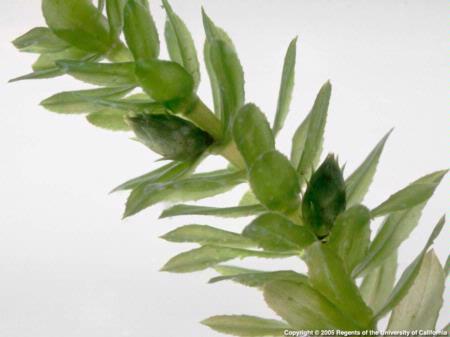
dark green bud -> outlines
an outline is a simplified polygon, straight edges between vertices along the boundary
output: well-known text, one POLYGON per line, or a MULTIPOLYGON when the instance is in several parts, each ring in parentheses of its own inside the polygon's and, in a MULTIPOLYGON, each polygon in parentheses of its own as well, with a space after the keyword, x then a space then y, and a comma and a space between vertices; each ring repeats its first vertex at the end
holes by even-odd
POLYGON ((139 115, 127 117, 127 121, 139 140, 145 145, 153 151, 161 155, 166 159, 170 159, 180 161, 189 161, 195 159, 205 151, 214 141, 211 136, 190 122, 176 116, 167 114, 141 114, 139 115))
POLYGON ((318 238, 323 238, 328 235, 332 227, 337 216, 346 209, 346 198, 345 185, 342 171, 333 155, 329 155, 312 176, 303 199, 302 206, 303 217, 306 224, 310 226, 318 238))
POLYGON ((144 91, 157 102, 169 102, 179 100, 191 96, 194 90, 194 82, 190 74, 180 65, 174 62, 158 60, 144 60, 136 62, 136 75, 144 91))

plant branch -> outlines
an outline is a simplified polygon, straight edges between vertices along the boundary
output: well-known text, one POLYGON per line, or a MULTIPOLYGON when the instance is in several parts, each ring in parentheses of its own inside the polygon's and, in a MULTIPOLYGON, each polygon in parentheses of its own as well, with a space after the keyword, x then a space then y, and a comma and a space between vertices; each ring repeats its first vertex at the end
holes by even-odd
MULTIPOLYGON (((183 114, 202 129, 207 132, 220 144, 223 140, 223 126, 221 122, 209 108, 204 104, 200 98, 196 98, 193 104, 188 107, 183 114)), ((245 168, 245 163, 234 142, 231 141, 218 149, 217 153, 225 158, 238 168, 245 168)))

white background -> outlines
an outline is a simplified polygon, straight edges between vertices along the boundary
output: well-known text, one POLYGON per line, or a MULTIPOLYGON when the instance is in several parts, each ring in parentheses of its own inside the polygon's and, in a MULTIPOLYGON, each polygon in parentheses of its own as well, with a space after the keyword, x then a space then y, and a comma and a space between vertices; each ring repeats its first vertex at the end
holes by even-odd
MULTIPOLYGON (((107 195, 111 189, 125 180, 150 170, 156 157, 140 145, 128 140, 129 134, 104 132, 91 126, 80 116, 61 116, 46 111, 37 104, 54 92, 79 88, 80 84, 68 78, 7 84, 8 79, 28 72, 34 56, 17 53, 8 42, 28 29, 43 24, 38 0, 1 1, 0 8, 1 97, 0 148, 0 337, 169 336, 211 337, 220 336, 197 322, 214 314, 246 313, 272 317, 257 291, 229 283, 205 285, 213 271, 184 275, 159 273, 158 269, 173 255, 187 248, 164 242, 157 237, 181 224, 192 222, 219 225, 229 229, 240 229, 247 220, 226 220, 203 218, 156 220, 163 207, 157 206, 125 221, 120 220, 126 194, 107 195)), ((449 6, 448 1, 282 1, 232 0, 190 1, 172 0, 174 8, 187 22, 200 49, 203 39, 200 11, 201 4, 217 23, 226 29, 235 41, 245 71, 248 101, 255 102, 273 119, 283 58, 288 42, 299 34, 297 80, 289 122, 280 137, 279 148, 288 154, 291 134, 309 109, 321 84, 330 78, 334 86, 326 135, 326 151, 337 152, 350 172, 391 127, 396 128, 388 143, 366 203, 372 207, 414 179, 431 171, 449 167, 449 102, 448 98, 449 6)), ((411 261, 425 242, 434 224, 448 208, 450 179, 446 177, 425 211, 420 225, 401 249, 400 262, 403 267, 411 261)), ((447 224, 434 247, 443 263, 447 255, 450 230, 447 224)), ((239 187, 224 199, 201 202, 213 205, 233 204, 246 188, 239 187)), ((297 260, 264 264, 269 268, 302 268, 297 260)), ((443 327, 450 315, 449 289, 438 327, 443 327)), ((155 0, 151 7, 161 28, 165 14, 155 0)), ((208 83, 204 72, 200 95, 210 102, 208 83)), ((217 168, 224 162, 220 159, 212 159, 208 161, 209 168, 217 168)), ((255 266, 259 261, 249 260, 246 265, 255 266)))

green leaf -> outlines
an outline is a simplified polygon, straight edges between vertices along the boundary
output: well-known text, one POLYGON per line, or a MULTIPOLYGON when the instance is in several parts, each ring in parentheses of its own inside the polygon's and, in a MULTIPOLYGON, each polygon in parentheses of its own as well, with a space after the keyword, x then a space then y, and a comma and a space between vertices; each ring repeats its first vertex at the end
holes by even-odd
MULTIPOLYGON (((376 268, 382 264, 385 259, 398 249, 402 242, 408 238, 410 234, 417 225, 419 221, 422 211, 426 204, 427 200, 412 208, 392 213, 386 218, 372 242, 366 256, 358 266, 353 270, 353 277, 363 276, 368 272, 376 268)), ((432 184, 437 185, 444 175, 441 171, 424 177, 416 181, 422 184, 432 184)))
POLYGON ((108 18, 110 30, 111 35, 113 39, 117 39, 122 32, 124 23, 124 13, 125 5, 127 4, 127 0, 106 0, 106 10, 108 18))
POLYGON ((381 226, 380 229, 373 240, 365 257, 358 266, 354 269, 353 274, 354 277, 363 276, 383 264, 384 261, 396 251, 403 241, 407 239, 412 231, 418 224, 420 216, 425 204, 422 204, 412 209, 394 213, 387 217, 381 226))
POLYGON ((406 295, 415 281, 419 272, 422 262, 428 250, 435 240, 440 233, 445 223, 445 215, 439 221, 433 230, 426 244, 421 253, 417 257, 405 270, 396 284, 392 292, 387 300, 385 304, 377 313, 375 319, 379 319, 382 317, 399 304, 400 302, 406 295))
POLYGON ((209 76, 212 92, 214 107, 214 111, 219 118, 223 115, 222 108, 222 99, 221 94, 220 85, 214 71, 210 55, 210 44, 207 40, 219 39, 225 41, 231 49, 232 48, 236 53, 235 47, 231 39, 225 31, 218 27, 213 24, 211 20, 208 17, 207 24, 205 25, 207 37, 206 41, 205 41, 203 53, 205 65, 209 76))
POLYGON ((311 173, 315 163, 320 156, 320 152, 322 147, 328 109, 332 88, 330 82, 326 82, 322 87, 319 92, 313 106, 308 118, 308 128, 302 153, 297 168, 298 173, 302 183, 308 179, 311 173))
POLYGON ((287 158, 278 151, 269 151, 260 156, 254 163, 249 172, 249 181, 253 192, 260 202, 270 209, 276 211, 285 212, 289 213, 298 209, 300 201, 298 195, 300 191, 297 174, 287 158))
POLYGON ((284 331, 290 327, 287 324, 283 322, 271 319, 266 319, 253 316, 243 315, 238 316, 236 315, 230 315, 226 316, 217 316, 211 317, 201 322, 203 324, 218 332, 230 335, 244 337, 282 336, 284 336, 284 331))
MULTIPOLYGON (((426 201, 416 207, 402 211, 394 212, 387 217, 381 226, 380 229, 372 242, 366 256, 356 268, 354 269, 353 274, 354 277, 367 275, 365 274, 381 265, 385 259, 389 257, 409 236, 418 223, 423 209, 426 205, 426 201)), ((433 179, 432 175, 428 178, 433 179)))
POLYGON ((176 205, 163 211, 160 218, 164 218, 177 216, 188 215, 196 215, 211 216, 227 218, 233 218, 251 216, 265 211, 265 208, 261 205, 251 205, 232 207, 227 207, 221 208, 201 206, 179 204, 181 205, 176 205))
POLYGON ((71 47, 59 52, 44 54, 40 55, 36 61, 32 64, 33 71, 32 73, 21 76, 11 80, 8 82, 13 82, 22 80, 51 78, 63 75, 64 73, 60 66, 57 65, 57 62, 63 60, 74 60, 93 61, 100 59, 101 57, 95 54, 90 53, 79 49, 74 47, 71 47))
POLYGON ((167 164, 157 169, 133 179, 127 181, 114 189, 112 192, 127 190, 131 190, 141 185, 151 184, 158 183, 175 180, 179 178, 183 177, 192 172, 197 165, 199 161, 193 162, 182 162, 172 161, 167 164))
POLYGON ((216 82, 216 94, 220 94, 220 99, 216 99, 216 103, 220 103, 219 114, 226 131, 230 129, 234 116, 245 102, 244 77, 243 70, 236 52, 234 46, 230 43, 229 39, 223 37, 224 34, 218 29, 203 10, 203 23, 207 37, 208 45, 205 49, 206 57, 209 63, 209 68, 213 76, 212 82, 216 82))
POLYGON ((244 182, 245 173, 241 171, 237 172, 222 173, 212 176, 193 175, 189 178, 163 183, 155 183, 141 185, 134 189, 131 193, 127 201, 124 217, 133 215, 144 209, 162 201, 178 201, 197 200, 213 196, 227 191, 239 184, 244 182))
POLYGON ((296 54, 296 49, 297 37, 292 40, 287 50, 284 62, 278 101, 276 114, 273 127, 273 131, 274 135, 277 135, 279 131, 283 128, 285 120, 289 111, 294 85, 295 76, 296 54))
POLYGON ((86 90, 71 91, 58 93, 42 101, 41 104, 43 106, 48 110, 59 113, 84 113, 98 111, 98 106, 93 102, 85 99, 88 98, 95 98, 99 97, 106 98, 119 98, 125 95, 131 91, 134 87, 126 86, 128 87, 105 88, 86 90))
POLYGON ((287 270, 286 271, 282 270, 283 271, 274 271, 266 272, 262 271, 246 272, 242 272, 235 274, 220 276, 212 278, 208 283, 215 283, 230 280, 246 286, 260 288, 270 282, 279 280, 290 281, 300 283, 308 283, 308 279, 305 275, 297 273, 293 271, 287 270))
POLYGON ((150 13, 149 5, 147 0, 128 0, 125 6, 124 13, 124 28, 123 28, 126 41, 136 61, 154 59, 158 58, 160 49, 157 29, 150 13))
POLYGON ((213 245, 240 248, 245 248, 254 247, 257 245, 251 240, 246 238, 240 234, 205 225, 199 225, 194 224, 190 225, 186 225, 178 228, 160 237, 163 239, 172 242, 182 243, 186 242, 193 243, 197 243, 201 245, 213 245))
POLYGON ((299 252, 317 240, 314 235, 307 227, 295 224, 283 215, 276 213, 270 212, 261 215, 254 220, 244 229, 243 234, 246 237, 257 243, 263 249, 274 251, 297 251, 299 252))
POLYGON ((331 232, 328 244, 332 250, 340 256, 348 273, 350 273, 357 264, 363 259, 367 252, 370 241, 370 213, 368 209, 360 204, 347 210, 339 215, 336 220, 333 228, 331 232))
POLYGON ((371 216, 375 217, 402 210, 414 207, 428 200, 433 194, 442 179, 448 171, 446 170, 441 170, 425 176, 417 180, 398 192, 392 195, 384 202, 371 211, 371 216))
POLYGON ((420 265, 420 268, 414 282, 407 293, 399 303, 393 310, 389 322, 387 329, 392 331, 409 330, 418 330, 435 329, 440 310, 443 303, 443 294, 445 286, 445 277, 443 269, 438 259, 433 250, 432 250, 425 255, 420 265))
POLYGON ((138 140, 153 151, 161 155, 166 159, 181 161, 191 161, 203 154, 213 142, 212 137, 207 133, 196 126, 192 123, 186 120, 171 114, 144 114, 146 113, 133 116, 127 116, 127 121, 133 130, 138 140))
POLYGON ((54 69, 50 69, 35 71, 31 73, 14 78, 9 80, 9 83, 17 82, 18 81, 36 79, 42 79, 51 78, 63 75, 63 72, 58 68, 52 68, 54 69))
POLYGON ((360 290, 364 300, 371 309, 375 312, 379 311, 385 303, 393 288, 395 282, 397 267, 397 251, 395 251, 378 267, 367 274, 361 285, 360 290))
POLYGON ((241 198, 239 202, 239 206, 243 206, 254 205, 258 203, 258 201, 256 197, 251 190, 248 190, 241 198))
POLYGON ((346 271, 341 258, 335 252, 332 248, 320 242, 317 242, 307 247, 304 259, 308 266, 308 273, 311 285, 318 291, 334 304, 346 315, 356 323, 360 328, 367 329, 371 328, 372 312, 364 302, 354 281, 346 271))
POLYGON ((22 52, 39 53, 51 53, 63 51, 63 50, 68 48, 70 45, 65 42, 57 37, 49 28, 45 27, 36 27, 21 36, 17 38, 12 42, 15 47, 22 52))
POLYGON ((111 48, 113 40, 110 37, 108 24, 106 20, 97 9, 90 0, 42 0, 42 11, 48 26, 57 37, 80 49, 92 52, 105 53, 111 48))
POLYGON ((131 129, 124 117, 131 111, 135 111, 137 110, 151 113, 147 104, 152 101, 146 94, 138 93, 127 97, 121 102, 119 102, 118 107, 114 107, 117 102, 112 103, 108 99, 106 103, 102 98, 99 102, 96 99, 95 105, 103 106, 101 110, 91 113, 87 117, 88 122, 95 126, 112 131, 130 131, 131 129), (126 102, 126 106, 122 105, 126 102), (132 105, 138 105, 135 107, 132 105))
POLYGON ((234 120, 233 127, 233 138, 240 152, 244 158, 249 168, 250 168, 259 156, 268 151, 275 150, 275 143, 273 134, 269 124, 265 116, 257 106, 250 103, 242 107, 237 114, 234 120))
POLYGON ((150 115, 163 114, 167 114, 167 110, 164 105, 160 103, 156 103, 151 100, 146 101, 144 100, 134 100, 127 98, 116 100, 118 99, 102 98, 97 98, 85 97, 86 101, 98 107, 98 109, 108 108, 111 109, 117 109, 122 110, 126 112, 130 112, 132 117, 138 114, 146 114, 150 115))
POLYGON ((237 258, 255 257, 266 258, 282 258, 289 257, 290 254, 283 253, 267 252, 234 248, 208 245, 200 248, 194 249, 180 254, 170 259, 162 269, 162 271, 174 272, 175 273, 185 273, 203 270, 219 263, 231 260, 237 258))
POLYGON ((78 61, 76 60, 98 59, 97 55, 78 49, 79 48, 70 47, 60 52, 50 53, 40 55, 37 60, 33 63, 32 68, 35 71, 39 71, 53 69, 58 70, 61 74, 63 74, 56 63, 61 60, 71 60, 78 61))
POLYGON ((275 281, 268 284, 264 287, 264 298, 268 305, 272 309, 282 318, 287 321, 292 328, 304 330, 330 329, 353 330, 360 328, 342 314, 338 308, 334 305, 324 296, 307 284, 288 281, 275 281))
POLYGON ((258 270, 245 268, 231 265, 227 265, 221 264, 222 265, 217 265, 213 267, 214 270, 223 276, 234 276, 240 274, 252 274, 257 273, 263 271, 258 270))
POLYGON ((145 60, 137 63, 136 68, 136 75, 142 87, 147 94, 155 100, 161 102, 167 102, 181 99, 190 96, 194 89, 194 85, 192 77, 188 74, 184 68, 177 63, 169 61, 153 60, 145 60))
POLYGON ((346 195, 343 174, 338 162, 334 155, 330 154, 313 174, 307 188, 302 201, 302 215, 305 223, 316 235, 320 239, 324 238, 328 235, 334 224, 337 216, 346 209, 346 195))
POLYGON ((200 82, 200 68, 196 50, 191 34, 185 24, 180 18, 172 9, 172 8, 167 0, 163 0, 163 5, 167 14, 167 19, 165 27, 165 34, 168 51, 170 56, 173 61, 178 63, 184 67, 191 76, 194 81, 194 87, 197 88, 200 82))
POLYGON ((360 166, 347 178, 346 182, 347 204, 347 208, 362 202, 367 192, 375 174, 378 163, 384 147, 387 140, 392 131, 392 130, 386 134, 370 153, 360 166))
POLYGON ((87 118, 88 122, 97 127, 108 130, 113 131, 130 131, 131 129, 127 123, 126 124, 125 118, 127 111, 117 109, 107 108, 99 111, 88 114, 86 118, 87 118))
POLYGON ((58 61, 57 63, 61 70, 77 79, 91 84, 110 87, 115 86, 135 85, 137 82, 134 73, 135 64, 130 62, 120 63, 97 63, 91 62, 69 61, 58 61))
POLYGON ((98 3, 97 6, 98 11, 101 13, 104 11, 105 7, 105 1, 107 0, 98 0, 97 3, 98 3))
MULTIPOLYGON (((294 134, 292 141, 291 153, 290 158, 292 165, 297 168, 300 162, 302 154, 304 150, 305 145, 308 134, 309 123, 311 111, 306 118, 302 122, 294 134)), ((320 158, 320 154, 322 150, 320 147, 319 155, 315 159, 320 158)), ((322 144, 319 145, 322 147, 322 144)))
POLYGON ((450 273, 450 254, 447 258, 444 269, 444 271, 446 275, 447 278, 450 273))

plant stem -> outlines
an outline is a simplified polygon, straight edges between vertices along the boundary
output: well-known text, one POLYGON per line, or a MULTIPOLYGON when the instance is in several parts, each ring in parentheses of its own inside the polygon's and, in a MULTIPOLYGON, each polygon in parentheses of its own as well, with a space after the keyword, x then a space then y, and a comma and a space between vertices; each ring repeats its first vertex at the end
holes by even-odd
MULTIPOLYGON (((198 98, 196 98, 194 103, 190 106, 184 114, 193 122, 208 133, 220 144, 223 140, 223 126, 221 122, 209 108, 198 98)), ((245 163, 234 142, 232 141, 219 148, 217 153, 221 155, 237 167, 242 169, 245 168, 245 163)))
POLYGON ((245 168, 245 163, 242 156, 241 155, 237 148, 235 142, 231 141, 224 147, 223 147, 219 153, 220 154, 225 158, 227 159, 238 168, 245 168))

